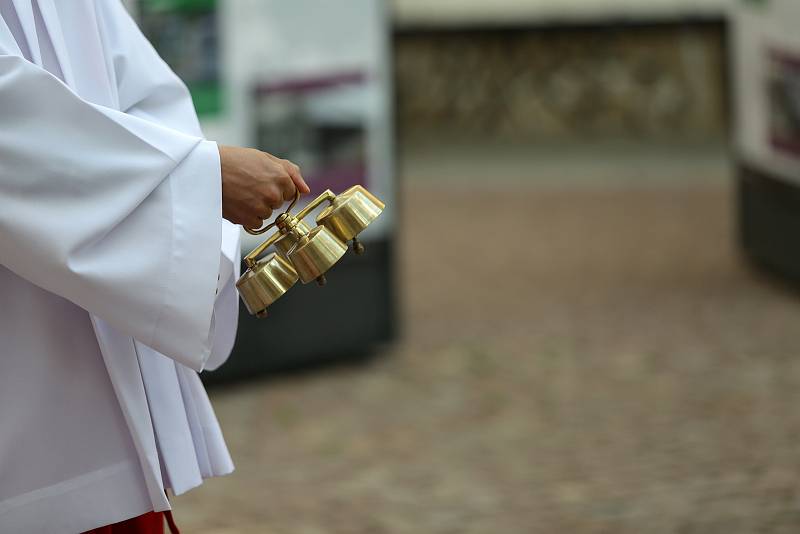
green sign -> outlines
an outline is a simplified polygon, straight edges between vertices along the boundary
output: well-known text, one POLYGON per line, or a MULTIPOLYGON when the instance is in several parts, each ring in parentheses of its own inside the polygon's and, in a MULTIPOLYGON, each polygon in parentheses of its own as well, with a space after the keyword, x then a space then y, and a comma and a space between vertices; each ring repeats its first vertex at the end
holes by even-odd
POLYGON ((142 29, 162 57, 185 83, 190 90, 197 114, 206 116, 221 113, 223 105, 223 94, 219 68, 219 33, 216 0, 141 0, 141 25, 142 29))

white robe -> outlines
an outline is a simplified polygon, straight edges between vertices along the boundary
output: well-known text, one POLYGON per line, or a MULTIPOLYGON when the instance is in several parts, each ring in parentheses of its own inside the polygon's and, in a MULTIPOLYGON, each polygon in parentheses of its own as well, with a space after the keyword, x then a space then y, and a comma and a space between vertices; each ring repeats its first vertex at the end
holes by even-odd
POLYGON ((197 371, 218 366, 227 358, 234 340, 238 306, 233 282, 238 275, 239 241, 237 228, 221 219, 220 166, 217 145, 203 138, 188 92, 154 51, 117 0, 0 0, 0 385, 0 533, 77 533, 146 513, 169 509, 165 487, 180 493, 200 484, 203 478, 227 473, 234 469, 197 371))

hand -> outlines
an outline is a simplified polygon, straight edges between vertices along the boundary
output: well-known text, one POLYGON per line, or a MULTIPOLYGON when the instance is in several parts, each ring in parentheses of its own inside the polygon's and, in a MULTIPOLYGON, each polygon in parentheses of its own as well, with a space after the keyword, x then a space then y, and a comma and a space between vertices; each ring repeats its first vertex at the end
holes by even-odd
POLYGON ((286 201, 294 198, 298 189, 302 194, 309 193, 310 189, 304 180, 297 165, 291 162, 254 149, 219 145, 222 180, 222 216, 234 224, 239 224, 249 229, 257 229, 263 225, 263 221, 271 217, 273 210, 279 209, 286 201))

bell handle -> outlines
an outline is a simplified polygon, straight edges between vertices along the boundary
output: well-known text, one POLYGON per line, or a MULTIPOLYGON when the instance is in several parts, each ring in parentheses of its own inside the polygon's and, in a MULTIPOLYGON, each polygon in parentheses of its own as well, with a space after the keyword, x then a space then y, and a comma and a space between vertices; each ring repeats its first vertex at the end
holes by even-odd
POLYGON ((336 198, 336 196, 330 189, 326 190, 299 212, 295 217, 299 220, 301 220, 308 216, 309 214, 321 204, 326 201, 332 204, 336 198))
MULTIPOLYGON (((276 225, 274 222, 264 227, 256 230, 244 228, 246 232, 252 235, 257 236, 263 234, 276 225)), ((288 214, 293 208, 299 199, 300 197, 300 191, 296 188, 295 194, 293 199, 287 208, 283 213, 288 214)))
MULTIPOLYGON (((274 232, 267 240, 257 247, 246 256, 245 256, 244 260, 248 267, 252 268, 255 266, 259 256, 268 248, 276 242, 283 235, 279 232, 274 232)), ((274 224, 269 225, 273 226, 274 224)))
POLYGON ((296 189, 295 194, 293 199, 287 208, 284 212, 284 213, 289 214, 289 213, 294 207, 299 199, 301 195, 301 194, 298 188, 294 188, 296 189))
POLYGON ((276 225, 274 222, 273 222, 262 228, 254 230, 245 227, 244 229, 247 233, 251 235, 258 236, 263 234, 276 225))

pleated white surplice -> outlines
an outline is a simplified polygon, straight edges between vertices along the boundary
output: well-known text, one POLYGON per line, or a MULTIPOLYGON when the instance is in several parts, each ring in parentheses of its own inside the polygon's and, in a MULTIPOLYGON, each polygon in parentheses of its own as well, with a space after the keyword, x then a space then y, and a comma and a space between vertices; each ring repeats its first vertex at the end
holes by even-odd
POLYGON ((239 274, 239 229, 222 219, 218 145, 204 139, 186 87, 160 59, 118 0, 0 0, 0 296, 0 532, 77 533, 170 506, 164 489, 180 494, 202 483, 203 479, 232 472, 233 464, 198 372, 224 364, 235 340, 238 306, 234 282, 239 274))

